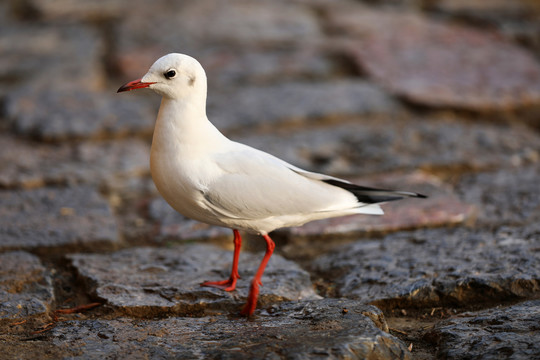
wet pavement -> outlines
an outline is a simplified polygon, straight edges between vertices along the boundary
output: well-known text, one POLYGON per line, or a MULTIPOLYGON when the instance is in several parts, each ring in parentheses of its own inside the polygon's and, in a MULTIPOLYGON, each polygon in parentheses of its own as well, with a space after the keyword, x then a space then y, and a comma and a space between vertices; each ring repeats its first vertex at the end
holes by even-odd
POLYGON ((529 0, 468 2, 456 0, 304 1, 130 1, 86 2, 31 0, 0 3, 0 257, 0 358, 36 359, 316 358, 429 359, 528 359, 539 357, 540 239, 540 4, 529 0), (238 290, 228 293, 198 286, 200 282, 228 277, 232 257, 232 232, 184 218, 163 202, 152 183, 148 164, 152 130, 160 99, 154 93, 115 94, 120 85, 143 75, 155 59, 169 52, 183 52, 200 60, 209 77, 209 119, 229 137, 271 153, 304 168, 343 177, 365 185, 416 191, 430 195, 427 200, 406 200, 385 205, 385 217, 355 216, 325 220, 273 233, 277 248, 264 275, 258 309, 250 320, 239 316, 251 278, 262 256, 264 241, 247 235, 240 261, 238 290))

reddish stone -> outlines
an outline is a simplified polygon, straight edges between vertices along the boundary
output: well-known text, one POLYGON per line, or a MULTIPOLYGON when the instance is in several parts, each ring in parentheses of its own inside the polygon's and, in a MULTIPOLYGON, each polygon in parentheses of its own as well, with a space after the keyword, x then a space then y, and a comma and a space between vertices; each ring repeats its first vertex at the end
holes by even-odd
POLYGON ((540 103, 540 65, 531 54, 494 33, 448 23, 439 23, 417 14, 375 10, 359 6, 328 6, 328 17, 330 26, 335 31, 355 38, 345 47, 361 68, 377 81, 395 93, 410 101, 434 107, 454 107, 481 111, 507 109, 540 103))

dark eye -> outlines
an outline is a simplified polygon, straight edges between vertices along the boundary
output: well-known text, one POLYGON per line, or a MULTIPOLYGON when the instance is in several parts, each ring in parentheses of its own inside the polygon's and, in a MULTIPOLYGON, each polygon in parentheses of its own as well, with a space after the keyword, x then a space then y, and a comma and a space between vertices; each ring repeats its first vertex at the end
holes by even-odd
POLYGON ((176 74, 176 70, 172 69, 168 70, 164 73, 165 78, 167 79, 171 79, 175 77, 177 73, 176 74))

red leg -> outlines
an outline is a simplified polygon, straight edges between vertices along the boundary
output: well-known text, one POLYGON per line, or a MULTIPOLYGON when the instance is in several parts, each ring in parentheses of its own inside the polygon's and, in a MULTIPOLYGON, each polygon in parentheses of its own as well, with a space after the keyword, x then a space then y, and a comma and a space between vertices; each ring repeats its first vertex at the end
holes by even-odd
POLYGON ((241 313, 243 315, 249 316, 253 314, 256 308, 259 291, 259 285, 262 285, 261 278, 268 262, 275 248, 275 244, 272 240, 268 235, 263 235, 264 239, 266 240, 267 246, 266 252, 256 274, 255 275, 252 281, 249 294, 245 305, 241 313))
POLYGON ((239 256, 242 242, 240 234, 238 230, 234 229, 233 231, 234 235, 234 253, 232 266, 232 270, 229 279, 221 281, 209 281, 199 284, 202 286, 206 286, 218 288, 227 291, 232 291, 235 289, 237 280, 240 277, 238 273, 238 268, 239 256))

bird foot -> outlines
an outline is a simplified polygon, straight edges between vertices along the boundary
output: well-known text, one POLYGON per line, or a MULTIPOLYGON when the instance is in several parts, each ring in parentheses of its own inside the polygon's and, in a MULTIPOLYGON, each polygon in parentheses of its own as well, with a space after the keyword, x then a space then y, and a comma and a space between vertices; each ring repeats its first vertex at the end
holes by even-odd
POLYGON ((230 279, 219 281, 207 281, 200 284, 200 286, 217 288, 229 292, 235 290, 236 286, 237 278, 235 277, 228 278, 230 279))

